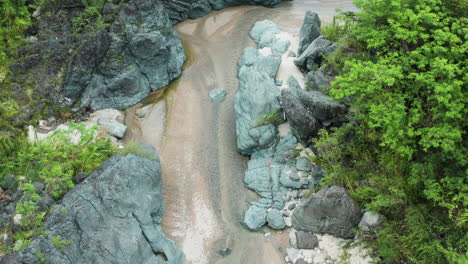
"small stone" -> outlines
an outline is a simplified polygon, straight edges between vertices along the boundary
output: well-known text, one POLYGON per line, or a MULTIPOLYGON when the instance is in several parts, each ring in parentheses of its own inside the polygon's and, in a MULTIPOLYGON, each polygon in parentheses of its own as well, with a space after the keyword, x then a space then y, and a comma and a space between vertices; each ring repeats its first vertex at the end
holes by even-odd
POLYGON ((298 56, 294 53, 296 52, 290 51, 289 50, 288 57, 295 57, 298 56))
POLYGON ((230 254, 232 250, 229 248, 225 248, 221 250, 220 249, 219 254, 224 257, 229 255, 230 254))
POLYGON ((303 259, 298 259, 296 262, 296 264, 307 264, 307 262, 303 259))
POLYGON ((20 225, 21 223, 22 218, 22 214, 16 214, 13 218, 13 223, 16 225, 20 225))
POLYGON ((121 139, 123 138, 127 128, 125 125, 116 120, 106 118, 102 118, 98 120, 98 124, 104 127, 105 131, 111 136, 121 139))
POLYGON ((309 232, 299 231, 296 233, 297 243, 297 248, 302 249, 313 249, 318 246, 318 237, 313 234, 309 232))
POLYGON ((38 181, 37 181, 33 183, 33 185, 35 189, 36 193, 40 193, 44 190, 45 186, 44 184, 38 181))
POLYGON ((290 205, 289 203, 288 210, 292 210, 296 208, 296 204, 295 203, 291 203, 290 205))
POLYGON ((291 245, 291 246, 296 247, 297 245, 297 241, 296 232, 293 228, 289 233, 289 241, 291 245))
POLYGON ((283 82, 283 80, 275 80, 275 84, 278 86, 282 86, 283 82))
POLYGON ((380 227, 383 221, 381 215, 377 213, 367 212, 365 212, 361 219, 361 220, 358 226, 359 226, 359 229, 366 232, 372 231, 380 227))
POLYGON ((300 250, 295 248, 287 248, 286 251, 289 259, 294 262, 294 260, 296 260, 299 256, 300 254, 300 250))
POLYGON ((219 88, 218 88, 211 90, 208 95, 211 99, 211 101, 218 103, 223 103, 227 95, 227 91, 225 89, 219 88))
POLYGON ((75 184, 78 184, 82 182, 86 179, 87 175, 87 174, 83 172, 80 172, 76 174, 73 178, 74 179, 72 179, 75 184))

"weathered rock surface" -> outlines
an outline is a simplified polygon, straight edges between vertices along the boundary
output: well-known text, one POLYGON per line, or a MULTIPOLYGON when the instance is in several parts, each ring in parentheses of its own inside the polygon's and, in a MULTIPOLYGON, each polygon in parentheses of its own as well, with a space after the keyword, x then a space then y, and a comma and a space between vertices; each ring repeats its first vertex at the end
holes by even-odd
POLYGON ((325 93, 327 93, 331 84, 335 77, 335 74, 331 68, 332 67, 322 66, 316 71, 312 71, 307 74, 305 82, 308 84, 308 88, 311 90, 318 91, 325 93))
MULTIPOLYGON (((281 63, 281 57, 272 55, 264 56, 254 48, 246 48, 238 63, 239 71, 238 70, 239 87, 235 99, 236 124, 237 144, 240 153, 246 155, 252 155, 255 151, 272 147, 278 141, 278 132, 276 127, 272 124, 258 126, 258 122, 265 115, 277 111, 281 108, 277 99, 281 91, 276 86, 275 80, 276 74, 281 63)), ((252 37, 257 43, 258 46, 270 47, 275 44, 277 40, 275 35, 280 32, 278 25, 268 20, 256 22, 250 33, 252 37)))
POLYGON ((308 92, 301 89, 293 88, 288 88, 282 90, 279 98, 284 111, 289 122, 293 133, 298 139, 306 141, 308 139, 312 136, 316 135, 319 129, 326 126, 338 126, 347 120, 342 116, 347 113, 347 109, 344 105, 332 100, 332 98, 320 92, 314 91, 308 92))
POLYGON ((306 48, 318 37, 320 36, 320 32, 321 22, 319 16, 314 12, 308 11, 305 16, 304 21, 301 27, 300 31, 299 48, 298 52, 299 56, 303 53, 306 48))
POLYGON ((297 248, 302 249, 313 249, 318 246, 318 240, 317 236, 309 232, 299 231, 296 233, 297 243, 297 248))
POLYGON ((313 196, 302 203, 295 209, 292 218, 293 227, 298 230, 314 232, 312 233, 329 234, 343 238, 352 238, 354 235, 352 228, 356 227, 361 219, 362 214, 360 209, 350 196, 348 195, 343 187, 335 186, 325 186, 313 196))
POLYGON ((252 4, 271 6, 278 4, 280 0, 130 0, 118 4, 114 1, 107 1, 99 12, 103 20, 97 24, 95 18, 79 18, 86 8, 85 2, 78 0, 60 0, 56 2, 48 2, 36 15, 38 26, 32 30, 32 40, 19 51, 18 62, 11 67, 14 77, 14 90, 23 91, 24 97, 29 87, 34 91, 34 97, 50 99, 54 102, 80 109, 88 107, 94 110, 108 108, 123 109, 135 104, 144 98, 152 91, 158 90, 180 75, 185 58, 182 45, 177 33, 172 29, 172 25, 185 19, 199 17, 213 10, 235 5, 252 4))
POLYGON ((309 72, 313 70, 315 65, 320 66, 324 56, 329 54, 336 50, 336 45, 334 44, 323 36, 320 36, 314 40, 302 53, 294 62, 299 69, 304 72, 309 72))
POLYGON ((273 229, 283 229, 285 226, 286 225, 284 220, 279 210, 277 209, 270 209, 267 214, 267 218, 268 226, 269 226, 273 229))
POLYGON ((161 169, 158 156, 152 147, 147 145, 141 145, 139 152, 145 152, 145 158, 131 154, 126 156, 116 155, 104 163, 80 184, 66 194, 60 204, 56 205, 47 216, 44 226, 45 234, 33 239, 28 247, 7 257, 14 259, 14 263, 39 263, 37 252, 41 252, 47 263, 185 263, 185 257, 172 241, 163 234, 161 226, 163 210, 163 202, 161 178, 161 169), (52 240, 58 237, 64 244, 58 249, 52 240))

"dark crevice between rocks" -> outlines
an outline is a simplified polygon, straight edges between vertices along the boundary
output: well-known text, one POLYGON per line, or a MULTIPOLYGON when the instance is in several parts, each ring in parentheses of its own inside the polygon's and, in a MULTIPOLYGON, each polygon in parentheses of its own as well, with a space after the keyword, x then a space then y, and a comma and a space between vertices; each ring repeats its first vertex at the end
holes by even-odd
POLYGON ((142 230, 142 235, 143 237, 151 248, 156 257, 160 258, 167 262, 168 260, 167 256, 166 255, 163 251, 156 250, 153 248, 151 240, 148 238, 144 230, 143 226, 141 222, 138 218, 135 213, 132 213, 132 215, 139 225, 141 230, 142 230))

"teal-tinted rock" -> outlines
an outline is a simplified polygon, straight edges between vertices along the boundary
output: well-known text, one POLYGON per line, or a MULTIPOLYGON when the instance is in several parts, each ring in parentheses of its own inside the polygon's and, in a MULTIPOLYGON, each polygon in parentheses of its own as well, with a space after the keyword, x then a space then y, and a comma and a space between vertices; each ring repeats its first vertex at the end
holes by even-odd
POLYGON ((301 171, 308 171, 308 172, 312 170, 312 166, 310 162, 307 158, 303 157, 296 161, 296 168, 301 171))
POLYGON ((264 20, 256 22, 254 26, 250 32, 250 35, 261 48, 266 47, 259 44, 262 41, 263 44, 268 43, 272 44, 271 43, 273 37, 277 34, 281 32, 279 26, 275 23, 269 20, 264 20))
POLYGON ((38 254, 41 253, 47 263, 162 263, 160 258, 154 252, 159 252, 167 258, 168 263, 180 264, 185 263, 185 258, 182 252, 176 247, 175 243, 166 237, 162 231, 161 223, 164 210, 161 179, 161 169, 159 159, 154 149, 148 145, 140 145, 139 153, 146 153, 144 158, 130 153, 126 156, 115 155, 105 162, 82 182, 65 195, 61 201, 48 214, 43 226, 46 236, 41 235, 32 239, 29 246, 19 251, 15 263, 39 263, 38 254), (58 249, 52 240, 59 236, 67 244, 58 249))
POLYGON ((276 229, 279 230, 285 228, 285 222, 279 210, 277 209, 272 209, 268 211, 267 216, 267 220, 268 226, 272 228, 272 229, 276 229))
POLYGON ((225 99, 227 95, 227 91, 225 89, 219 88, 218 88, 211 90, 208 94, 212 102, 220 103, 224 102, 225 99))
POLYGON ((256 48, 250 47, 246 47, 248 48, 245 48, 241 57, 240 58, 238 63, 239 67, 244 66, 252 66, 256 60, 258 55, 258 51, 256 48))
POLYGON ((265 160, 249 160, 248 167, 245 173, 244 181, 247 186, 251 189, 255 191, 262 196, 271 198, 271 189, 272 185, 269 173, 269 163, 265 160))
POLYGON ((282 86, 283 82, 283 80, 275 80, 275 84, 278 86, 282 86))
POLYGON ((258 56, 256 61, 255 61, 253 70, 257 72, 260 72, 268 74, 268 76, 274 80, 275 77, 277 73, 281 63, 281 58, 276 56, 264 56, 260 55, 262 56, 258 56))
POLYGON ((301 188, 302 184, 301 182, 291 180, 290 177, 291 173, 295 172, 297 173, 295 169, 287 165, 283 167, 280 178, 280 183, 284 186, 289 188, 293 188, 297 189, 301 188))
POLYGON ((291 76, 288 79, 287 84, 289 88, 294 89, 302 89, 299 84, 299 83, 295 77, 291 76))
POLYGON ((271 48, 272 48, 272 53, 275 54, 280 54, 280 55, 286 52, 288 49, 290 45, 290 41, 288 40, 281 40, 274 43, 271 48))
POLYGON ((297 139, 291 134, 293 133, 288 133, 288 135, 280 140, 275 152, 273 161, 277 163, 285 163, 289 160, 293 158, 295 154, 291 151, 297 143, 297 139))
POLYGON ((263 115, 279 110, 280 106, 277 97, 280 91, 276 86, 273 78, 263 71, 259 72, 252 69, 255 67, 250 67, 243 65, 239 71, 239 87, 235 99, 236 124, 237 144, 239 152, 245 155, 251 155, 254 151, 268 148, 275 144, 278 138, 278 133, 277 128, 273 125, 258 126, 257 123, 261 119, 263 115))
POLYGON ((266 224, 267 210, 264 208, 260 207, 256 205, 252 205, 245 213, 244 218, 244 222, 247 227, 252 230, 257 230, 261 227, 266 224))

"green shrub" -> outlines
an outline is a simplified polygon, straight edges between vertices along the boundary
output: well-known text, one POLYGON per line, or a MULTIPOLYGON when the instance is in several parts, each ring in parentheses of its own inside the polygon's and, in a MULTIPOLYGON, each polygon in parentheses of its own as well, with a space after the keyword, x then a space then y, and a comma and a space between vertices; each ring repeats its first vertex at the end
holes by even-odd
MULTIPOLYGON (((314 141, 318 154, 315 161, 327 169, 325 184, 337 184, 347 187, 354 198, 369 210, 380 212, 386 217, 386 226, 376 235, 367 238, 384 263, 466 263, 468 259, 468 191, 466 129, 468 95, 466 90, 468 77, 466 59, 467 42, 465 38, 468 18, 456 16, 460 11, 450 6, 458 1, 422 0, 356 0, 355 5, 363 11, 355 14, 359 18, 348 34, 348 44, 357 51, 346 56, 341 56, 341 75, 337 76, 330 89, 330 95, 339 100, 352 97, 353 122, 331 132, 320 132, 320 138, 314 141)), ((342 50, 346 50, 346 42, 342 42, 342 50)))
POLYGON ((257 127, 270 124, 277 125, 283 122, 284 120, 283 116, 277 111, 279 110, 275 110, 271 112, 263 115, 262 114, 262 118, 256 121, 256 127, 257 127))
POLYGON ((119 155, 120 154, 125 156, 129 154, 133 154, 137 156, 151 160, 155 160, 155 156, 154 155, 151 151, 140 147, 140 143, 134 142, 129 142, 131 143, 127 143, 123 149, 119 151, 119 155))
POLYGON ((15 175, 19 181, 19 187, 25 194, 25 200, 16 205, 16 213, 23 216, 21 221, 22 231, 15 233, 14 239, 24 241, 17 249, 27 246, 29 240, 33 237, 42 233, 41 228, 47 210, 40 210, 37 204, 41 199, 35 191, 33 182, 39 181, 45 183, 45 191, 51 195, 54 199, 59 200, 69 190, 74 187, 73 177, 80 172, 89 173, 99 166, 112 155, 116 152, 116 147, 106 138, 94 138, 98 127, 86 128, 84 124, 78 124, 70 123, 68 129, 55 131, 48 139, 34 143, 29 143, 26 138, 22 137, 0 139, 0 183, 4 183, 5 176, 9 174, 15 175), (77 144, 72 143, 72 138, 78 135, 77 144))

